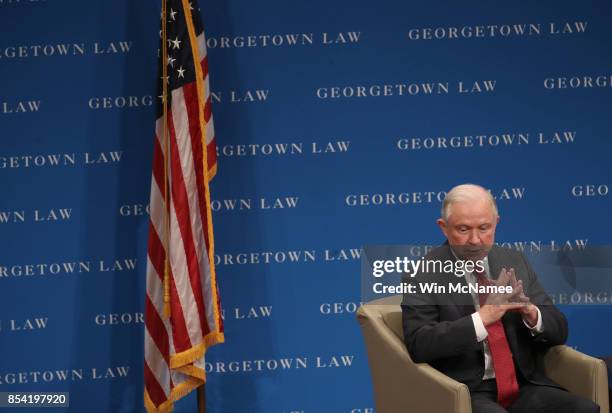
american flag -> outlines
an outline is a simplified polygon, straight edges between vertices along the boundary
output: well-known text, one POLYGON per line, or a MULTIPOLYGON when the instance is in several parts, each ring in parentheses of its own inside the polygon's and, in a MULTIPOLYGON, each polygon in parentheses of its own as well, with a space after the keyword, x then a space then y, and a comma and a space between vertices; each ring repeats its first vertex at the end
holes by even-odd
POLYGON ((150 202, 150 217, 146 282, 145 325, 144 402, 148 412, 167 412, 172 410, 174 402, 205 382, 204 357, 207 348, 224 340, 219 299, 214 266, 214 248, 210 202, 209 183, 216 171, 216 148, 209 88, 208 67, 204 33, 196 0, 163 0, 159 68, 160 77, 150 202))

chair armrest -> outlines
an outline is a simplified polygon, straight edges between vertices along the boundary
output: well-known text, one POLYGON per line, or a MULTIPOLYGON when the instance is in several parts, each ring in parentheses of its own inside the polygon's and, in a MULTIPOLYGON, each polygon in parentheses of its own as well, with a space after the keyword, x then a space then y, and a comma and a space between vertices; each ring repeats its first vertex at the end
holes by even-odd
POLYGON ((420 412, 471 413, 471 404, 469 391, 466 385, 452 379, 425 363, 415 364, 411 359, 402 340, 387 326, 382 316, 373 305, 364 305, 359 308, 357 315, 366 344, 374 391, 376 408, 377 413, 420 412))
POLYGON ((591 399, 600 406, 600 413, 609 413, 609 404, 607 370, 604 361, 587 355, 577 351, 567 346, 561 345, 550 348, 545 357, 545 368, 547 376, 565 388, 572 393, 591 399))

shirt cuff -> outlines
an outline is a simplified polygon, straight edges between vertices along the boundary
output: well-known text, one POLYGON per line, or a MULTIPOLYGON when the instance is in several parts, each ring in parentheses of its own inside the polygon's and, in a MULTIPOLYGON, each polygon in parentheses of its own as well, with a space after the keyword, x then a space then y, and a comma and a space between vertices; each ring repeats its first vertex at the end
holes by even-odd
POLYGON ((537 315, 537 321, 534 327, 529 326, 525 320, 523 318, 523 322, 525 326, 529 329, 532 335, 532 336, 540 333, 543 331, 542 320, 542 316, 540 311, 538 307, 536 305, 537 315))
POLYGON ((471 315, 474 326, 476 334, 477 341, 480 342, 484 341, 487 337, 488 333, 481 318, 479 312, 475 312, 471 315))

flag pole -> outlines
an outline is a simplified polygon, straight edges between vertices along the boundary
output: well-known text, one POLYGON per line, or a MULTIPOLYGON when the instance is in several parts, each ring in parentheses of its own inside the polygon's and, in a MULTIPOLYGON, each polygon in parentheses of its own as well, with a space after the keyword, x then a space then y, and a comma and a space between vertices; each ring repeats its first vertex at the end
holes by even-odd
POLYGON ((162 5, 162 100, 163 114, 163 145, 165 146, 164 169, 164 199, 167 213, 164 214, 165 238, 162 242, 165 242, 164 247, 166 251, 164 262, 163 287, 163 316, 168 320, 171 314, 170 303, 169 261, 168 258, 170 251, 170 224, 169 209, 170 200, 169 195, 170 187, 168 170, 170 169, 170 150, 168 124, 168 74, 167 61, 168 57, 167 44, 167 7, 166 0, 162 0, 162 5))
POLYGON ((205 384, 204 384, 197 388, 197 397, 198 413, 206 413, 206 397, 205 384))

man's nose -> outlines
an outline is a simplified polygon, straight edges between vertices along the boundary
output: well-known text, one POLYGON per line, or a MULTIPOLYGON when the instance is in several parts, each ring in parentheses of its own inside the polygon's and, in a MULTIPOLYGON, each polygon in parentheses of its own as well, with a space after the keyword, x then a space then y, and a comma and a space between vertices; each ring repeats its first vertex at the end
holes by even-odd
POLYGON ((468 242, 472 245, 479 245, 481 244, 481 240, 479 234, 477 230, 473 230, 469 232, 471 233, 470 234, 468 242))

